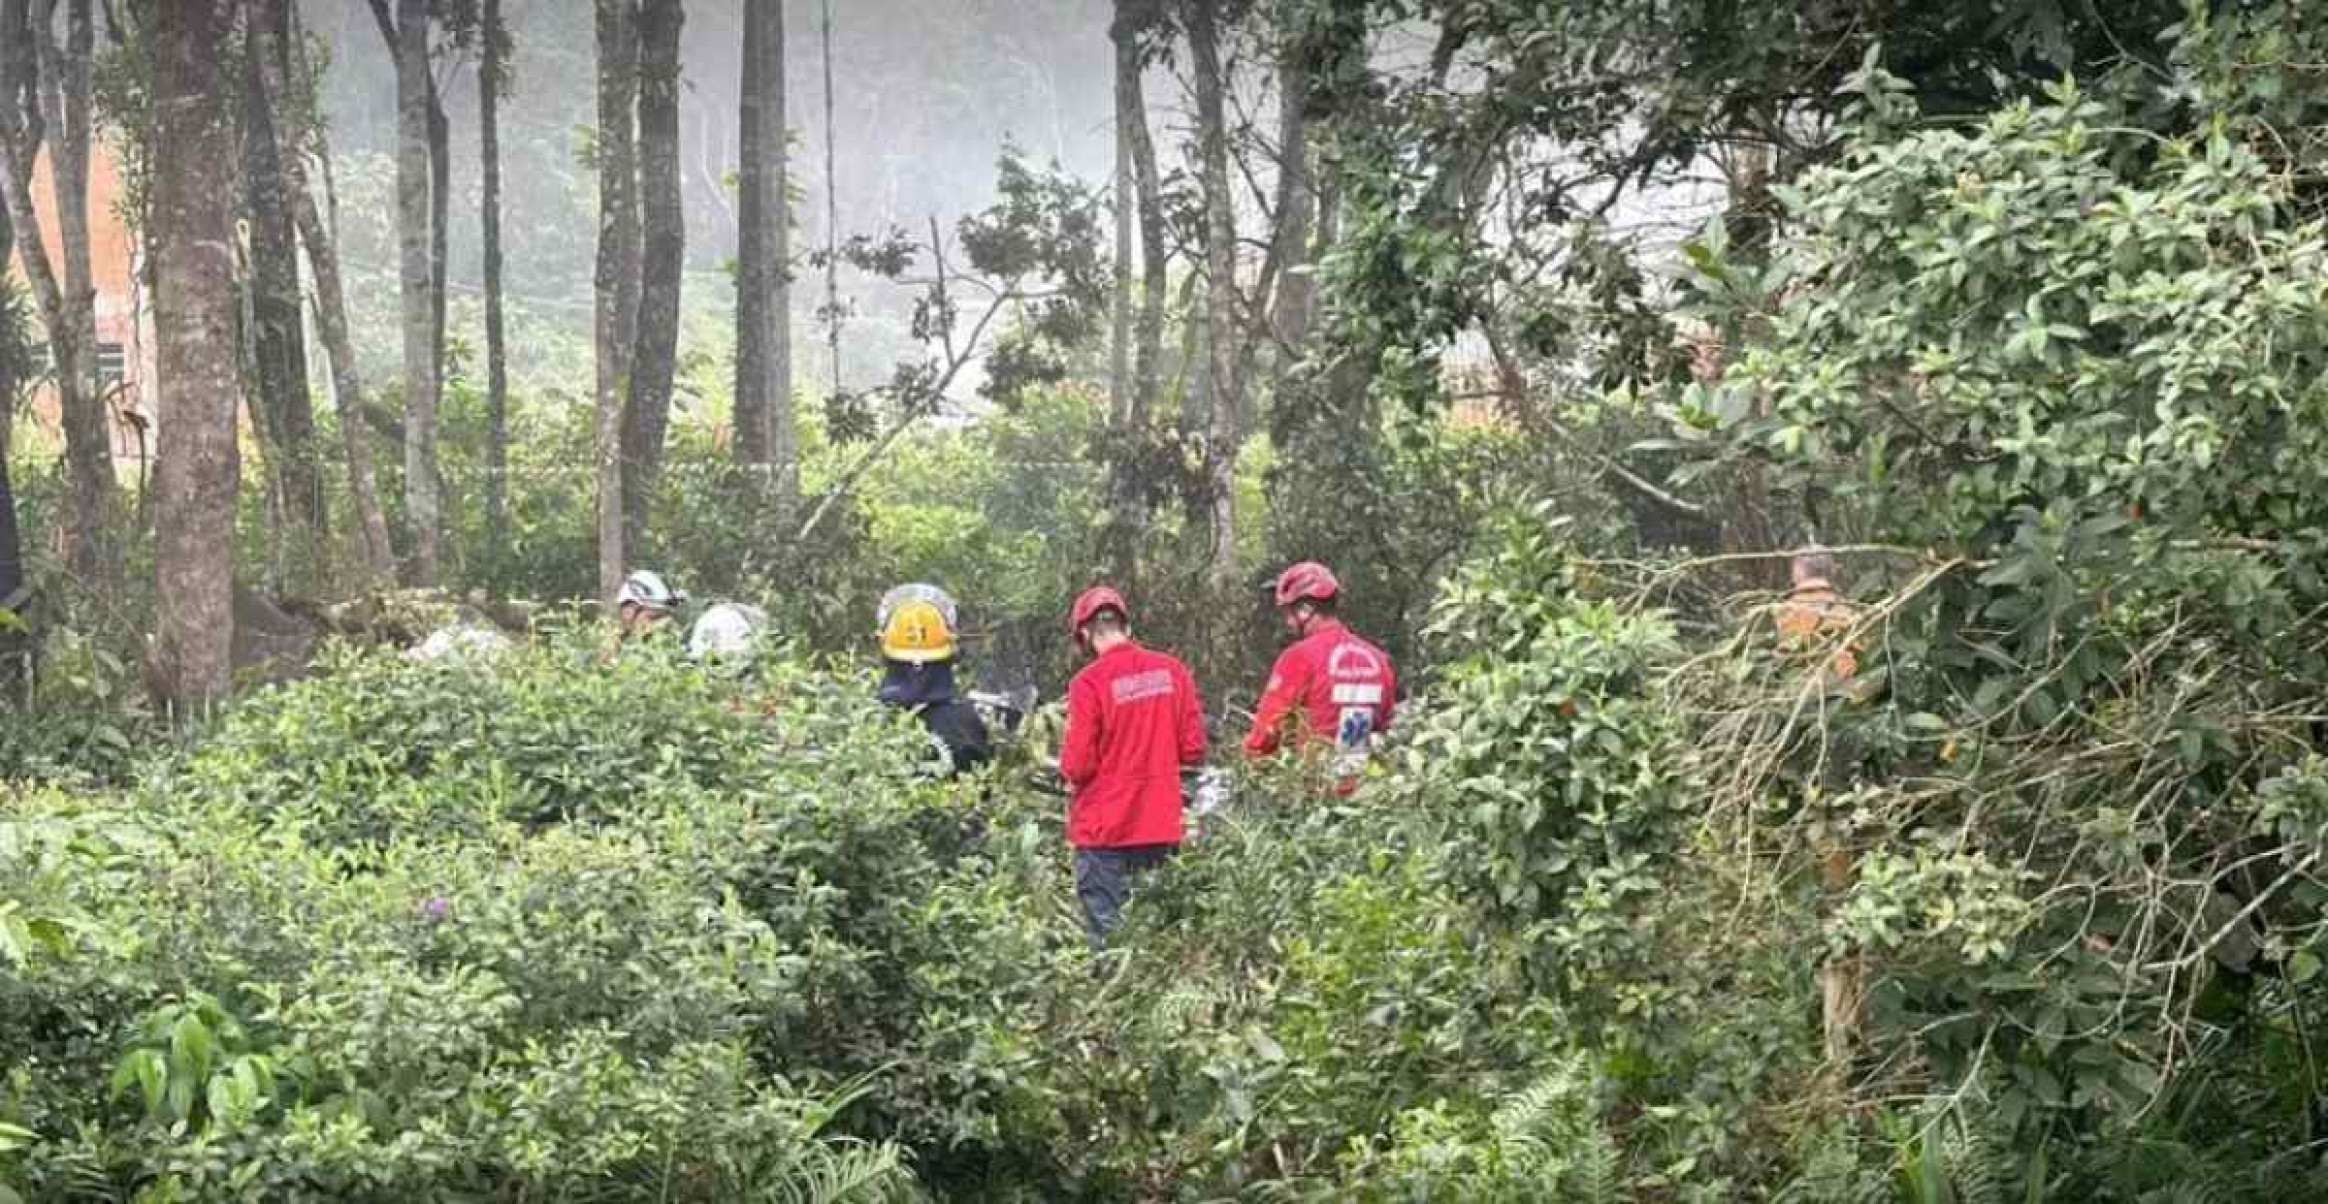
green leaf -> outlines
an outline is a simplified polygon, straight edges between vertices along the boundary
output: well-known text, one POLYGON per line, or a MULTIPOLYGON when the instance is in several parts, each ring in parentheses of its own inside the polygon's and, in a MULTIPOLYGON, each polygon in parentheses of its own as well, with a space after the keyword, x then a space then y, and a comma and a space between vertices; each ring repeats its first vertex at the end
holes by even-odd
POLYGON ((217 1126, 228 1124, 237 1116, 236 1097, 233 1080, 225 1075, 216 1075, 209 1080, 205 1094, 205 1100, 211 1124, 217 1126))
POLYGON ((140 1050, 132 1056, 133 1075, 142 1092, 145 1109, 150 1116, 159 1112, 167 1086, 167 1067, 159 1051, 140 1050))
POLYGON ((170 1037, 170 1055, 178 1071, 193 1079, 206 1078, 216 1048, 214 1036, 192 1008, 181 1015, 172 1029, 170 1037))

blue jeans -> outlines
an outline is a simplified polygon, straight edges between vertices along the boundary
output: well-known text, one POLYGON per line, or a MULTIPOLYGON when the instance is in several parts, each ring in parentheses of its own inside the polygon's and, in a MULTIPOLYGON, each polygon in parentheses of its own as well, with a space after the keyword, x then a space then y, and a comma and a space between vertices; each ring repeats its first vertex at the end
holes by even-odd
POLYGON ((1165 863, 1178 847, 1172 843, 1112 848, 1079 848, 1075 855, 1075 883, 1077 896, 1083 907, 1087 937, 1094 953, 1104 950, 1107 935, 1117 926, 1136 877, 1165 863))

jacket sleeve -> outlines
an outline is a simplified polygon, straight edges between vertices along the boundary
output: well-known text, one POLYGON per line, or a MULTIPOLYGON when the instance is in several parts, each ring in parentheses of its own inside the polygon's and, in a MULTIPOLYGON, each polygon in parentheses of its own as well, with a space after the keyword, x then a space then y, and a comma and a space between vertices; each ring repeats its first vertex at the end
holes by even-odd
POLYGON ((1277 751, 1280 746, 1287 715, 1299 704, 1306 686, 1306 666, 1300 661, 1297 648, 1285 651, 1276 662, 1262 696, 1257 705, 1252 729, 1243 744, 1249 756, 1265 756, 1277 751))
POLYGON ((990 761, 992 757, 991 737, 974 704, 956 700, 925 712, 925 722, 946 748, 951 775, 966 773, 990 761))
POLYGON ((1183 666, 1177 670, 1180 688, 1178 692, 1182 700, 1179 727, 1179 762, 1185 766, 1201 765, 1207 748, 1207 738, 1201 698, 1191 673, 1183 666))
POLYGON ((1077 676, 1070 685, 1066 723, 1060 756, 1060 772, 1069 783, 1078 787, 1088 784, 1097 774, 1101 720, 1098 687, 1088 676, 1077 676))

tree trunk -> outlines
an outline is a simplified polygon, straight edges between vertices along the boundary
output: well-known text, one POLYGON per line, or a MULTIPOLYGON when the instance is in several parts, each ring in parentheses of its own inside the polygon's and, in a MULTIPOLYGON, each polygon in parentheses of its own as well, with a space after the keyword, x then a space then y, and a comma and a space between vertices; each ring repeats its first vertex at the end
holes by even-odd
MULTIPOLYGON (((381 503, 363 417, 366 401, 348 323, 345 289, 333 241, 307 181, 305 149, 312 136, 317 154, 328 157, 317 132, 298 130, 286 119, 275 126, 286 201, 314 273, 316 321, 331 369, 334 396, 360 536, 362 565, 371 585, 393 579, 396 558, 381 503)), ((294 111, 286 102, 291 79, 299 80, 304 91, 309 80, 304 50, 291 24, 291 0, 268 0, 272 13, 270 36, 276 39, 274 53, 261 57, 261 68, 271 110, 281 117, 294 111)))
POLYGON ((596 410, 594 448, 597 465, 600 596, 610 607, 626 571, 623 538, 623 416, 636 334, 639 303, 640 234, 634 130, 638 83, 637 0, 596 0, 598 130, 595 149, 599 183, 599 224, 594 285, 595 303, 596 410))
POLYGON ((151 676, 171 704, 194 708, 222 698, 228 689, 232 638, 233 534, 238 471, 235 418, 240 394, 234 339, 235 126, 220 73, 236 0, 175 0, 156 7, 154 85, 157 144, 169 150, 155 161, 153 247, 156 267, 159 400, 156 496, 157 637, 151 676))
MULTIPOLYGON (((1207 302, 1202 274, 1192 272, 1183 279, 1177 309, 1180 315, 1180 377, 1176 386, 1178 431, 1184 442, 1195 444, 1203 438, 1210 424, 1210 396, 1209 326, 1201 313, 1207 302)), ((1192 515, 1194 521, 1209 521, 1208 513, 1192 515)))
POLYGON ((1326 253, 1338 242, 1340 225, 1340 174, 1329 161, 1327 169, 1319 173, 1315 190, 1317 198, 1314 235, 1309 256, 1310 263, 1322 262, 1326 253))
POLYGON ((20 240, 21 262, 39 308, 55 365, 70 488, 68 568, 84 583, 105 583, 117 576, 112 541, 116 500, 107 403, 98 381, 87 204, 91 116, 90 63, 93 41, 90 0, 69 0, 66 45, 59 48, 48 20, 54 4, 41 5, 37 23, 24 0, 8 0, 0 5, 0 124, 0 185, 20 240), (48 133, 54 218, 59 236, 61 266, 50 261, 32 203, 32 173, 43 126, 48 133))
POLYGON ((1274 293, 1270 310, 1270 327, 1279 346, 1279 375, 1294 362, 1309 330, 1314 278, 1308 269, 1317 199, 1313 188, 1306 108, 1306 81, 1299 64, 1289 58, 1279 64, 1279 145, 1275 227, 1270 255, 1275 270, 1274 293))
MULTIPOLYGON (((1753 134, 1753 122, 1744 122, 1728 182, 1728 204, 1723 216, 1728 240, 1741 263, 1760 263, 1766 257, 1771 229, 1771 187, 1774 165, 1772 148, 1753 134)), ((1722 515, 1720 538, 1723 552, 1749 551, 1787 545, 1788 533, 1781 531, 1773 511, 1770 484, 1763 460, 1748 456, 1740 462, 1734 499, 1722 515)), ((1756 588, 1785 589, 1789 581, 1787 567, 1781 560, 1747 561, 1743 571, 1756 588)), ((1763 417, 1769 399, 1757 393, 1752 402, 1755 419, 1763 417)), ((1738 346, 1739 329, 1724 330, 1723 345, 1738 346)), ((1718 374, 1719 360, 1709 366, 1718 374)))
POLYGON ((1159 395, 1167 279, 1166 232, 1162 213, 1161 184, 1145 109, 1141 49, 1141 6, 1134 0, 1118 0, 1110 33, 1115 55, 1114 91, 1117 151, 1117 263, 1116 378, 1124 376, 1123 351, 1127 321, 1131 326, 1130 377, 1115 400, 1116 456, 1111 465, 1110 508, 1115 527, 1110 539, 1116 572, 1127 581, 1137 579, 1137 534, 1146 527, 1146 488, 1137 478, 1147 441, 1147 428, 1159 395), (1133 259, 1129 236, 1135 225, 1140 235, 1141 294, 1136 319, 1127 319, 1133 259))
POLYGON ((427 72, 427 90, 429 151, 430 215, 429 277, 432 378, 437 381, 440 395, 445 372, 448 277, 448 248, 451 165, 449 121, 443 108, 433 72, 427 72))
MULTIPOLYGON (((23 624, 23 612, 29 598, 9 462, 14 402, 16 398, 18 365, 10 354, 0 350, 0 612, 7 612, 0 619, 0 710, 14 709, 28 699, 30 638, 23 624)), ((18 313, 10 307, 12 282, 0 279, 0 348, 13 346, 22 333, 11 326, 18 313)), ((5 206, 0 206, 0 264, 8 261, 13 249, 13 228, 5 206)))
POLYGON ((405 416, 404 483, 408 524, 412 535, 410 578, 415 585, 434 586, 438 573, 440 516, 435 441, 438 389, 434 305, 428 40, 429 0, 397 0, 396 53, 399 141, 396 177, 400 255, 405 416))
POLYGON ((780 518, 791 513, 798 500, 797 436, 792 401, 789 281, 788 146, 782 0, 745 0, 743 81, 739 109, 742 162, 739 175, 738 363, 735 396, 736 451, 740 463, 767 468, 777 500, 780 518))
POLYGON ((825 135, 826 247, 826 297, 824 306, 829 344, 830 372, 830 396, 837 397, 842 391, 841 330, 844 313, 840 303, 837 274, 839 261, 837 147, 833 76, 833 21, 831 0, 822 0, 822 67, 825 135))
POLYGON ((1120 433, 1127 429, 1133 385, 1131 380, 1132 270, 1134 247, 1134 185, 1127 130, 1130 109, 1127 97, 1136 98, 1139 85, 1137 45, 1123 28, 1122 0, 1118 0, 1119 17, 1110 31, 1114 46, 1114 155, 1112 197, 1114 276, 1110 314, 1109 423, 1120 433))
POLYGON ((638 156, 641 190, 643 251, 637 333, 624 430, 625 545, 634 555, 644 546, 650 507, 662 460, 672 401, 684 252, 684 221, 679 121, 680 45, 684 16, 682 0, 642 0, 639 25, 638 156))
POLYGON ((1216 0, 1188 0, 1187 21, 1194 63, 1199 132, 1200 179, 1204 205, 1210 412, 1206 457, 1212 536, 1211 560, 1215 586, 1225 589, 1234 583, 1235 522, 1234 471, 1241 438, 1235 230, 1229 180, 1224 90, 1216 0))
POLYGON ((1136 328, 1134 412, 1151 414, 1160 397, 1169 267, 1169 252, 1161 180, 1142 96, 1136 90, 1130 131, 1138 197, 1138 219, 1141 237, 1142 299, 1136 328))
POLYGON ((251 345, 255 359, 256 407, 287 517, 300 528, 298 539, 313 561, 314 543, 326 526, 327 504, 315 447, 312 405, 308 390, 296 234, 289 210, 275 121, 261 72, 271 33, 263 27, 264 13, 253 12, 243 37, 243 195, 249 216, 251 345))
POLYGON ((494 564, 500 564, 509 542, 506 502, 508 429, 498 122, 498 105, 506 84, 507 37, 500 14, 500 0, 484 0, 482 13, 483 39, 480 73, 480 144, 482 195, 482 226, 488 420, 487 479, 488 542, 494 564))

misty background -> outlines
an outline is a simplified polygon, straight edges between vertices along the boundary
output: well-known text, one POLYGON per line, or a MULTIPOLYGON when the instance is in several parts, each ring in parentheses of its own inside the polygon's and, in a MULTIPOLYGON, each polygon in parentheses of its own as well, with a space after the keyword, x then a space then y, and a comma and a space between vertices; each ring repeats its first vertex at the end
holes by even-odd
MULTIPOLYGON (((823 272, 807 256, 827 243, 827 188, 837 203, 839 234, 924 233, 933 215, 943 229, 993 200, 996 159, 1008 142, 1035 164, 1052 163, 1099 189, 1112 173, 1110 7, 1106 0, 793 0, 785 6, 787 122, 792 131, 795 381, 819 395, 831 380, 822 322, 823 272), (826 177, 823 52, 825 14, 830 11, 835 171, 826 177)), ((580 398, 588 393, 597 177, 588 160, 596 88, 593 8, 580 0, 506 0, 504 12, 513 40, 512 93, 500 112, 510 371, 527 391, 580 398)), ((350 299, 366 365, 385 379, 397 369, 394 66, 365 0, 302 0, 301 17, 330 50, 322 84, 350 299)), ((736 0, 693 0, 686 7, 681 121, 688 273, 683 294, 681 367, 731 362, 742 19, 736 0)), ((450 323, 453 368, 473 373, 481 296, 477 55, 445 51, 435 69, 451 132, 450 323)), ((844 388, 886 381, 896 360, 919 349, 906 328, 913 291, 842 267, 844 388)), ((1178 162, 1177 113, 1159 110, 1159 157, 1178 162)), ((677 408, 700 417, 700 404, 681 379, 677 408)), ((953 393, 967 398, 978 380, 968 372, 953 393)))

